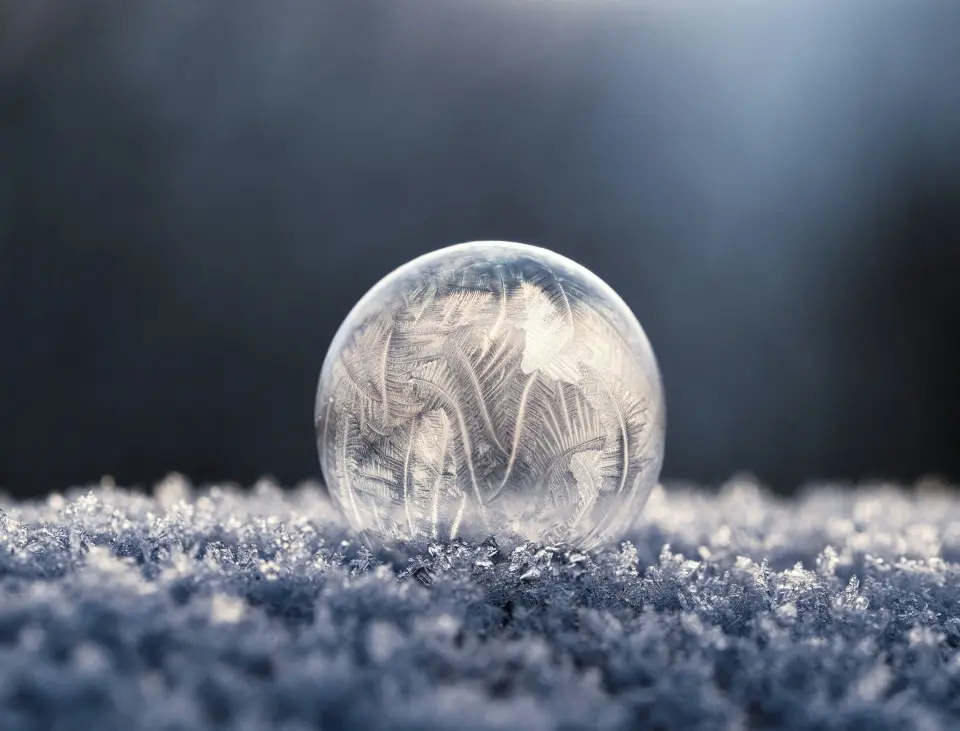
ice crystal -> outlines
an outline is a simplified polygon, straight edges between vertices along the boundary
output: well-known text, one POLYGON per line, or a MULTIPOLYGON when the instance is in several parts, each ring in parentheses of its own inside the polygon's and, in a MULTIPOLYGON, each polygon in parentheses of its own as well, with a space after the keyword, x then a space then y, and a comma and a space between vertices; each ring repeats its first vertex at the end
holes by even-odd
POLYGON ((516 531, 534 539, 593 546, 616 537, 636 518, 659 474, 664 444, 664 405, 657 364, 643 330, 625 304, 598 278, 570 260, 539 248, 501 242, 479 242, 442 249, 400 268, 376 285, 347 318, 330 348, 319 383, 316 412, 318 444, 323 471, 332 495, 354 528, 381 537, 472 537, 516 531))
POLYGON ((151 498, 106 486, 34 503, 0 502, 0 728, 9 731, 52 729, 324 729, 328 731, 415 729, 711 729, 956 729, 960 724, 960 496, 939 489, 868 488, 847 492, 819 489, 789 501, 777 500, 741 481, 715 493, 653 490, 643 523, 628 530, 624 541, 591 552, 508 537, 481 541, 421 538, 369 548, 356 539, 318 485, 287 492, 265 484, 248 494, 218 487, 198 492, 174 478, 151 498))

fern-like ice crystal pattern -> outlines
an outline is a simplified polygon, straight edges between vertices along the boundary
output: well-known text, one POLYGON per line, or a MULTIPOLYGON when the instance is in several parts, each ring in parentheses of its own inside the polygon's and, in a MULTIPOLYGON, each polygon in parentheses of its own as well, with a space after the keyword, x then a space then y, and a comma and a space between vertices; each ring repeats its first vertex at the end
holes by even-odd
POLYGON ((487 256, 470 251, 449 257, 405 276, 379 296, 378 306, 351 323, 324 370, 317 402, 319 449, 330 493, 354 527, 397 536, 443 538, 491 532, 505 526, 547 540, 595 544, 634 516, 622 514, 643 503, 659 472, 663 425, 659 378, 654 361, 632 336, 640 325, 616 310, 582 273, 528 254, 487 256))

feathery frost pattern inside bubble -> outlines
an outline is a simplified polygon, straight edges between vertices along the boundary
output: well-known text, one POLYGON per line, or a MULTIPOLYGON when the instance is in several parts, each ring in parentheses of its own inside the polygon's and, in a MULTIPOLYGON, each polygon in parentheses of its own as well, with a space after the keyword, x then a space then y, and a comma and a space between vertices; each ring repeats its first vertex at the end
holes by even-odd
POLYGON ((664 443, 664 413, 659 371, 641 326, 620 299, 593 274, 573 262, 543 249, 501 242, 484 242, 449 247, 411 262, 377 284, 341 326, 325 362, 318 389, 316 421, 321 464, 329 492, 355 530, 396 537, 453 537, 513 531, 538 540, 594 545, 616 536, 637 516, 659 475, 664 443))

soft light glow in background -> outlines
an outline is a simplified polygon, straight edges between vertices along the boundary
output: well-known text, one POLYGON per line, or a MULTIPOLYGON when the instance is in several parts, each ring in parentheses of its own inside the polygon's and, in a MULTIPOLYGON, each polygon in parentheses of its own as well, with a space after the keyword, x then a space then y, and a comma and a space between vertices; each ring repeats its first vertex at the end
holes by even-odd
POLYGON ((381 276, 419 253, 460 241, 501 237, 553 248, 603 277, 633 308, 653 342, 666 380, 669 419, 665 478, 715 482, 747 469, 784 491, 817 477, 913 479, 930 472, 960 479, 957 334, 960 321, 960 9, 947 3, 804 3, 785 10, 756 3, 278 2, 43 2, 0 4, 0 256, 0 485, 20 496, 114 475, 119 483, 148 483, 175 469, 198 479, 252 480, 266 472, 288 482, 318 475, 311 420, 316 376, 333 333, 354 302, 381 276))

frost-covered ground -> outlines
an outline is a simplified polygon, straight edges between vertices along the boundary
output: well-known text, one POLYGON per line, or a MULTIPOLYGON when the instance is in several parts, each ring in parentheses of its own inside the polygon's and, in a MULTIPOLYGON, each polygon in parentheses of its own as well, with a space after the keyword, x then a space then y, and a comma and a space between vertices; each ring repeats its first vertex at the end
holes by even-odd
POLYGON ((174 478, 149 497, 106 487, 55 498, 40 504, 0 504, 0 729, 362 729, 729 729, 752 728, 943 729, 960 727, 960 495, 930 489, 905 492, 879 487, 850 492, 815 490, 794 501, 776 501, 750 484, 735 484, 718 493, 656 490, 630 541, 590 555, 508 542, 399 545, 372 554, 349 537, 317 488, 285 492, 267 484, 250 493, 219 490, 195 492, 174 478))

